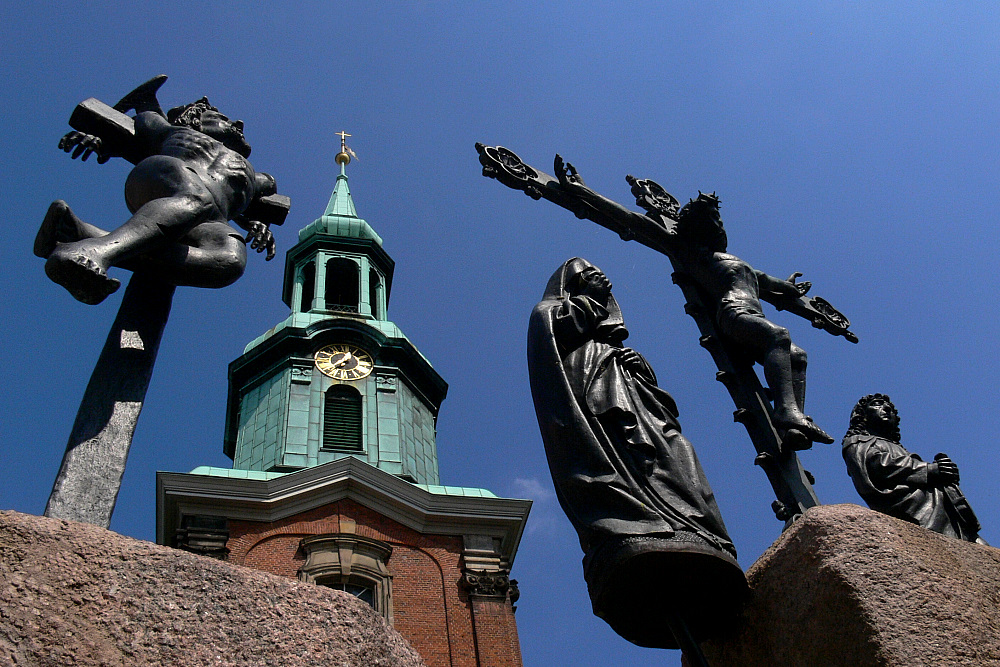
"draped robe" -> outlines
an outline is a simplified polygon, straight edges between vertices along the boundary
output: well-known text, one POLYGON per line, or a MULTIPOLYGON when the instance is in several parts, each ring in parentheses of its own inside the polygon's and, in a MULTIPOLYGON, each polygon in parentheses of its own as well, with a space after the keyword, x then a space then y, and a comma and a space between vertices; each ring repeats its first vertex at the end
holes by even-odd
POLYGON ((933 486, 928 485, 928 464, 917 455, 909 452, 898 443, 870 434, 850 434, 844 438, 842 452, 855 488, 871 509, 911 522, 944 535, 975 542, 980 528, 978 520, 957 485, 933 486))
POLYGON ((579 535, 583 550, 589 555, 604 542, 627 536, 652 536, 702 542, 735 557, 735 552, 709 485, 690 442, 682 435, 673 398, 657 386, 654 374, 643 358, 637 368, 622 365, 622 341, 628 334, 613 296, 606 308, 588 296, 567 294, 566 283, 591 264, 576 258, 566 263, 551 279, 544 296, 531 315, 528 342, 529 375, 538 420, 559 502, 579 535))

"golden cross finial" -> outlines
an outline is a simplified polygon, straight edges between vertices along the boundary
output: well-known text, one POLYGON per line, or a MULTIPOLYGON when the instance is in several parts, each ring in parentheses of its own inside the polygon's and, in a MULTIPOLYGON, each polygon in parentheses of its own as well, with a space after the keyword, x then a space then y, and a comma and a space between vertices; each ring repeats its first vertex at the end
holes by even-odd
POLYGON ((352 136, 351 134, 350 134, 343 131, 334 133, 334 134, 341 137, 341 150, 334 159, 339 164, 345 165, 349 163, 352 157, 357 159, 357 156, 353 150, 346 145, 346 138, 352 136))
POLYGON ((345 132, 346 131, 342 131, 334 134, 341 137, 341 150, 346 152, 346 138, 352 136, 352 135, 345 132))

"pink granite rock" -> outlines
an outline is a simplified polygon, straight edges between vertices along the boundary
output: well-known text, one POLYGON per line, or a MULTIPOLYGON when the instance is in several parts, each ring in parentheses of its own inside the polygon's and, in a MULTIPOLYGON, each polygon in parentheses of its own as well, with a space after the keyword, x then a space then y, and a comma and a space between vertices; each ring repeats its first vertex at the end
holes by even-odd
POLYGON ((425 664, 407 642, 367 605, 348 594, 299 582, 125 537, 92 525, 0 511, 0 665, 61 666, 71 665, 92 666, 160 665, 200 667, 220 665, 287 666, 417 666, 425 664))
POLYGON ((702 645, 710 665, 831 667, 945 665, 1000 665, 1000 550, 949 538, 856 505, 832 505, 812 508, 771 546, 747 573, 753 592, 738 629, 730 636, 702 645))

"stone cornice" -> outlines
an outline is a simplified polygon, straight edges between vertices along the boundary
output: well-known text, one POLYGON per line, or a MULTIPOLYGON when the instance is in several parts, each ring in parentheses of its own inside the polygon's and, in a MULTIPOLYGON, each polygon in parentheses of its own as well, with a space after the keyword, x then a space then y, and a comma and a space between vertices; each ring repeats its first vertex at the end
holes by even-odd
POLYGON ((347 498, 351 499, 403 525, 425 534, 465 535, 469 534, 488 535, 499 539, 501 556, 508 563, 512 563, 531 507, 531 500, 446 495, 431 493, 352 457, 347 457, 329 463, 298 471, 270 480, 257 480, 182 473, 157 472, 157 542, 163 544, 176 530, 181 516, 195 514, 224 516, 229 519, 272 522, 347 498))

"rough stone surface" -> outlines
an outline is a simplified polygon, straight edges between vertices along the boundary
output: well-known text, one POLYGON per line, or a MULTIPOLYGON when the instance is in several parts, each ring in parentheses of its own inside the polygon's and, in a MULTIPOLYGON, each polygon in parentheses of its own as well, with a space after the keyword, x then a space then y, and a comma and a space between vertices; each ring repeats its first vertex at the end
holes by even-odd
POLYGON ((211 665, 296 666, 421 666, 425 663, 397 632, 364 603, 350 595, 121 536, 93 525, 0 511, 0 665, 58 666, 71 665, 93 666, 160 665, 202 667, 211 665))
POLYGON ((737 629, 729 636, 702 645, 710 665, 769 666, 836 666, 1000 665, 1000 550, 949 538, 856 505, 828 505, 811 508, 769 548, 747 573, 753 593, 737 629))

